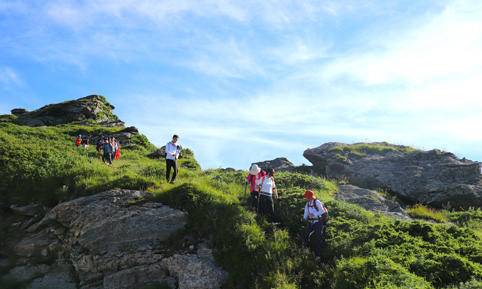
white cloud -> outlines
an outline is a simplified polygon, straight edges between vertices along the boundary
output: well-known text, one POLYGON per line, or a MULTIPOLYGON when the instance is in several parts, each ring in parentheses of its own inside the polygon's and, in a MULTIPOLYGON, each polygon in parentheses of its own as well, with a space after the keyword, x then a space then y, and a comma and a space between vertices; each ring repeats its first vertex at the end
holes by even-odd
POLYGON ((18 75, 12 68, 5 66, 1 67, 0 65, 0 83, 4 89, 8 88, 12 86, 17 86, 21 84, 22 82, 19 76, 18 75))
POLYGON ((441 14, 429 19, 420 26, 413 27, 407 31, 400 31, 386 35, 369 35, 370 39, 362 38, 364 44, 371 43, 366 52, 357 50, 353 53, 340 57, 321 72, 323 77, 330 80, 345 76, 361 81, 364 85, 376 85, 396 83, 411 85, 418 85, 433 81, 441 82, 476 72, 480 72, 482 68, 482 6, 480 2, 468 1, 452 1, 441 14))

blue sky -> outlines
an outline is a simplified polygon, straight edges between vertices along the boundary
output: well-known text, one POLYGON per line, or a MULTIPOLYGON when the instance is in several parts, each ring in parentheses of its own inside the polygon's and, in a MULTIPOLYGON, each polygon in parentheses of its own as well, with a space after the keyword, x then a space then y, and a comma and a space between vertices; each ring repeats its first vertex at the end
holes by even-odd
POLYGON ((482 161, 482 1, 282 1, 160 1, 148 0, 22 1, 0 0, 0 113, 8 113, 12 107, 37 108, 45 104, 78 98, 93 93, 105 95, 116 107, 116 113, 129 125, 135 125, 157 145, 163 145, 174 132, 180 134, 183 145, 193 148, 203 167, 227 167, 246 168, 251 162, 285 156, 297 164, 307 163, 302 156, 304 149, 328 142, 386 141, 428 149, 437 148, 454 152, 461 157, 482 161))

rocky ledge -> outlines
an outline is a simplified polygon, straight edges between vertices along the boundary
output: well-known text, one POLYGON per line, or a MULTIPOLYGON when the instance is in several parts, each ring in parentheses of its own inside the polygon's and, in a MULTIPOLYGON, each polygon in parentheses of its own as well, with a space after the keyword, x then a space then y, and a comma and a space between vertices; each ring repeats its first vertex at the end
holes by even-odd
POLYGON ((205 244, 198 245, 197 252, 169 252, 166 248, 166 242, 186 226, 187 218, 186 214, 157 202, 146 192, 126 190, 114 190, 81 198, 60 204, 49 211, 37 222, 31 225, 33 219, 43 208, 32 206, 27 208, 15 207, 13 214, 20 215, 24 219, 12 225, 22 229, 22 237, 18 240, 10 240, 7 246, 15 256, 8 261, 3 259, 0 265, 9 267, 7 274, 1 278, 25 282, 29 284, 27 288, 56 288, 105 289, 140 288, 149 284, 163 284, 171 288, 195 289, 220 288, 226 277, 226 273, 215 265, 211 251, 205 244))
POLYGON ((36 110, 29 112, 24 109, 19 108, 12 110, 12 114, 16 116, 14 123, 31 126, 45 126, 65 124, 75 122, 81 124, 89 124, 93 123, 105 126, 123 126, 124 124, 113 112, 114 106, 108 103, 104 96, 97 95, 91 95, 74 100, 61 103, 48 105, 36 110))
POLYGON ((437 207, 447 206, 456 207, 482 207, 482 181, 479 164, 470 160, 457 158, 454 154, 437 150, 423 151, 404 146, 393 145, 386 143, 359 143, 350 145, 341 143, 326 143, 316 148, 305 150, 304 155, 314 166, 314 170, 327 178, 347 179, 349 183, 365 188, 388 190, 395 193, 400 197, 411 202, 418 202, 437 207))
POLYGON ((356 186, 350 185, 340 185, 336 194, 336 199, 342 200, 351 203, 358 205, 368 210, 380 213, 401 219, 411 219, 408 215, 398 202, 388 199, 380 193, 376 191, 367 189, 360 188, 356 186))

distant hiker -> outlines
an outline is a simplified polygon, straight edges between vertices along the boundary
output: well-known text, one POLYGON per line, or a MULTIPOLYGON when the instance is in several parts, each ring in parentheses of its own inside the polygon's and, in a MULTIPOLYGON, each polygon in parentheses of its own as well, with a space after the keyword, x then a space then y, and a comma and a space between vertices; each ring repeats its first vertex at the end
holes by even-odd
POLYGON ((82 136, 80 135, 76 138, 75 143, 75 144, 78 148, 81 144, 82 142, 82 136))
POLYGON ((113 148, 108 138, 106 138, 102 147, 103 151, 103 155, 102 160, 110 165, 112 164, 112 154, 113 148))
POLYGON ((274 177, 275 170, 271 168, 267 170, 267 175, 261 177, 258 181, 259 198, 258 205, 258 214, 268 216, 273 222, 274 218, 274 205, 273 198, 277 199, 278 196, 274 177))
POLYGON ((121 155, 121 151, 120 150, 121 146, 119 142, 117 140, 116 143, 115 158, 114 156, 115 160, 119 160, 121 155))
POLYGON ((166 180, 171 183, 174 183, 176 179, 178 173, 178 169, 177 160, 179 158, 180 150, 180 146, 176 144, 179 138, 178 135, 173 135, 172 140, 166 144, 166 149, 165 147, 166 155, 166 180), (173 173, 172 178, 170 173, 172 168, 173 169, 173 173))
POLYGON ((87 137, 83 137, 81 141, 82 146, 85 148, 87 148, 89 145, 89 138, 87 137))
POLYGON ((112 136, 111 143, 113 149, 112 154, 112 160, 116 159, 115 158, 116 153, 119 147, 118 144, 117 140, 113 137, 112 136))
POLYGON ((310 245, 310 237, 315 239, 311 240, 314 244, 312 249, 314 250, 315 256, 319 257, 321 256, 322 238, 323 231, 328 217, 328 211, 322 202, 316 199, 315 192, 308 190, 304 192, 304 196, 307 201, 304 211, 304 220, 308 221, 308 224, 305 236, 305 244, 310 245))
POLYGON ((257 182, 259 179, 261 174, 261 170, 258 165, 254 164, 249 168, 249 173, 246 179, 247 184, 249 184, 250 192, 249 204, 252 209, 256 211, 257 211, 259 193, 257 189, 257 182))

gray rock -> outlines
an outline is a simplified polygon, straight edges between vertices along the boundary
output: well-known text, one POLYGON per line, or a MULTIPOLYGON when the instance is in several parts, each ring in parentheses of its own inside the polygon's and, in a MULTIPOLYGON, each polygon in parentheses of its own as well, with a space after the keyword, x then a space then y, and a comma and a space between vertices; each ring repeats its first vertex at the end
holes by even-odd
POLYGON ((167 267, 171 275, 177 276, 179 289, 214 289, 221 288, 227 277, 227 273, 215 265, 212 259, 207 258, 206 254, 202 257, 193 254, 183 255, 177 254, 169 258, 163 260, 163 264, 167 267))
POLYGON ((20 281, 28 281, 36 277, 45 275, 50 269, 49 265, 41 264, 39 265, 30 265, 18 266, 11 269, 5 277, 9 279, 12 279, 20 281))
POLYGON ((126 269, 104 277, 103 284, 103 289, 121 289, 140 288, 146 284, 159 283, 168 284, 170 288, 176 288, 176 279, 168 276, 167 271, 165 267, 158 264, 154 264, 148 265, 139 266, 132 268, 126 269))
POLYGON ((51 256, 58 250, 60 245, 59 240, 50 234, 48 229, 45 229, 36 233, 32 233, 28 235, 15 245, 14 249, 14 253, 18 256, 25 257, 36 257, 45 258, 51 256))
POLYGON ((15 108, 11 110, 11 114, 19 116, 17 115, 20 115, 24 114, 28 112, 26 109, 22 108, 15 108))
POLYGON ((94 123, 106 126, 122 126, 125 124, 116 117, 111 111, 115 108, 110 104, 109 104, 103 96, 97 95, 91 95, 86 97, 61 103, 48 105, 31 112, 26 112, 16 115, 18 116, 14 121, 19 124, 33 126, 56 125, 77 122, 80 124, 94 123))
POLYGON ((34 278, 30 288, 59 288, 104 289, 141 288, 148 284, 165 284, 173 288, 198 288, 220 288, 226 277, 226 273, 214 264, 212 252, 206 244, 200 244, 196 254, 188 255, 175 255, 169 258, 164 257, 165 248, 163 243, 186 225, 187 215, 180 211, 172 209, 157 202, 146 192, 126 190, 113 190, 102 193, 77 199, 59 204, 48 212, 43 219, 29 228, 27 234, 15 247, 15 253, 22 258, 24 266, 18 266, 9 273, 17 279, 26 280, 34 278), (40 260, 44 257, 51 261, 52 266, 30 264, 35 260, 40 260))
POLYGON ((304 155, 314 166, 315 171, 329 178, 346 179, 351 183, 358 186, 373 189, 382 188, 394 192, 402 198, 410 201, 423 203, 438 207, 449 205, 455 207, 482 207, 482 182, 479 164, 469 160, 457 158, 454 154, 437 150, 425 151, 415 150, 405 146, 398 146, 385 143, 361 143, 350 145, 339 143, 326 143, 317 148, 305 150, 304 155))
POLYGON ((41 277, 33 280, 28 288, 31 289, 77 289, 77 286, 72 274, 70 266, 59 266, 52 271, 41 277))
POLYGON ((293 163, 292 163, 286 158, 282 157, 271 160, 270 160, 254 163, 256 164, 262 169, 267 170, 265 169, 271 168, 275 170, 276 171, 291 171, 295 169, 296 168, 293 163))
POLYGON ((368 210, 378 212, 389 215, 405 219, 409 218, 405 211, 401 207, 397 202, 387 199, 379 193, 377 191, 360 188, 352 185, 340 185, 337 193, 335 198, 341 200, 358 205, 368 210))
POLYGON ((54 220, 70 230, 66 240, 77 243, 83 248, 92 253, 101 254, 108 252, 122 251, 136 249, 150 249, 160 242, 165 240, 184 226, 186 222, 186 214, 180 211, 172 209, 159 203, 145 201, 151 196, 146 192, 123 190, 114 190, 59 204, 49 212, 40 223, 47 223, 54 220))
POLYGON ((10 208, 11 211, 19 215, 31 217, 44 213, 44 208, 39 204, 30 204, 28 205, 23 206, 17 205, 11 205, 10 208))

